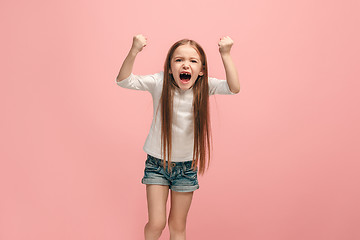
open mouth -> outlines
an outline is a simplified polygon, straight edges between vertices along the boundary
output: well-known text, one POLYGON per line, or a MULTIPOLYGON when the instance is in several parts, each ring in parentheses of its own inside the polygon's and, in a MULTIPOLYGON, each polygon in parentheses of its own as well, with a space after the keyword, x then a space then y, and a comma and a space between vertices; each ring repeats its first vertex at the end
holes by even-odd
POLYGON ((181 74, 180 72, 180 78, 181 82, 185 83, 189 82, 191 78, 191 74, 186 72, 182 72, 181 74))

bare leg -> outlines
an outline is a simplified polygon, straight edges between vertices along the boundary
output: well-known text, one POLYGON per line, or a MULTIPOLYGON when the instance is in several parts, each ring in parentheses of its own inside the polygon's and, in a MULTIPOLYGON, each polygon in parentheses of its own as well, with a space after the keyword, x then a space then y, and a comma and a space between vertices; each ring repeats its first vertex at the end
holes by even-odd
POLYGON ((145 240, 158 240, 162 232, 166 225, 166 204, 168 196, 169 190, 169 186, 159 185, 147 184, 146 187, 147 196, 148 214, 148 222, 145 226, 144 230, 145 240))
POLYGON ((193 193, 194 192, 179 192, 171 191, 171 205, 168 223, 170 232, 170 240, 185 240, 186 238, 186 225, 187 215, 192 201, 193 193))

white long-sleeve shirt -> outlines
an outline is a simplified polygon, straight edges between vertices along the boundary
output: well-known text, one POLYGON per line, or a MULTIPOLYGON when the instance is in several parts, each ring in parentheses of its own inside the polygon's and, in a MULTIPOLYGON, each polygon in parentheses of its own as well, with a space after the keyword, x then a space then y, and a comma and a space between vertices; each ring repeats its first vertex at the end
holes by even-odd
MULTIPOLYGON (((193 99, 193 89, 183 90, 176 88, 174 93, 173 106, 172 140, 172 148, 171 161, 176 162, 191 161, 193 156, 194 135, 193 116, 193 111, 192 107, 193 99)), ((162 159, 161 136, 161 113, 160 109, 157 111, 159 105, 162 92, 164 74, 162 70, 161 72, 149 75, 136 75, 132 74, 127 78, 119 82, 115 81, 121 87, 135 90, 148 91, 151 93, 153 100, 153 118, 149 133, 144 144, 143 149, 146 153, 157 158, 162 159)), ((226 80, 220 80, 209 76, 209 95, 220 94, 227 94, 231 95, 236 94, 231 92, 226 80)))

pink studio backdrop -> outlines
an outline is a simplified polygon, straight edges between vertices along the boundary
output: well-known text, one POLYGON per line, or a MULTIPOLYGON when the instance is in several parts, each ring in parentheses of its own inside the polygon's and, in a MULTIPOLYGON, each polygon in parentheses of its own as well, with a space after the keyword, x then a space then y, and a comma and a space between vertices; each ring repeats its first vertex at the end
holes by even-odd
MULTIPOLYGON (((166 54, 172 43, 185 37, 197 40, 205 49, 208 59, 210 76, 225 79, 225 73, 217 47, 220 37, 229 35, 234 41, 232 56, 239 72, 241 92, 234 96, 217 95, 211 98, 211 114, 214 143, 213 157, 210 169, 204 177, 199 177, 200 189, 195 192, 187 223, 187 239, 305 240, 360 240, 359 140, 360 128, 359 100, 360 8, 359 1, 263 1, 170 1, 155 1, 2 1, 0 5, 1 43, 1 110, 0 203, 0 240, 94 240, 143 239, 143 228, 147 221, 145 186, 140 183, 143 173, 146 154, 142 148, 150 127, 152 116, 151 94, 144 92, 124 89, 116 85, 115 80, 121 65, 131 45, 133 35, 143 33, 148 39, 148 46, 139 54, 134 67, 134 74, 148 74, 161 71, 166 54)), ((169 239, 167 227, 161 239, 169 239)))

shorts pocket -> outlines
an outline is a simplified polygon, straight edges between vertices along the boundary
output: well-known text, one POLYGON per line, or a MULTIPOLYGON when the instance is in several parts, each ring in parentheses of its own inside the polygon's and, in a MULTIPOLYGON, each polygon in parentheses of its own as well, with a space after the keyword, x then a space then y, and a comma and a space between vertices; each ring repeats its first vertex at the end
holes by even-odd
POLYGON ((187 169, 183 170, 181 174, 182 174, 183 177, 193 180, 197 179, 197 170, 195 171, 191 169, 187 169))
POLYGON ((145 164, 145 170, 148 171, 152 171, 159 172, 161 168, 161 166, 160 165, 155 163, 151 161, 146 161, 145 164))

